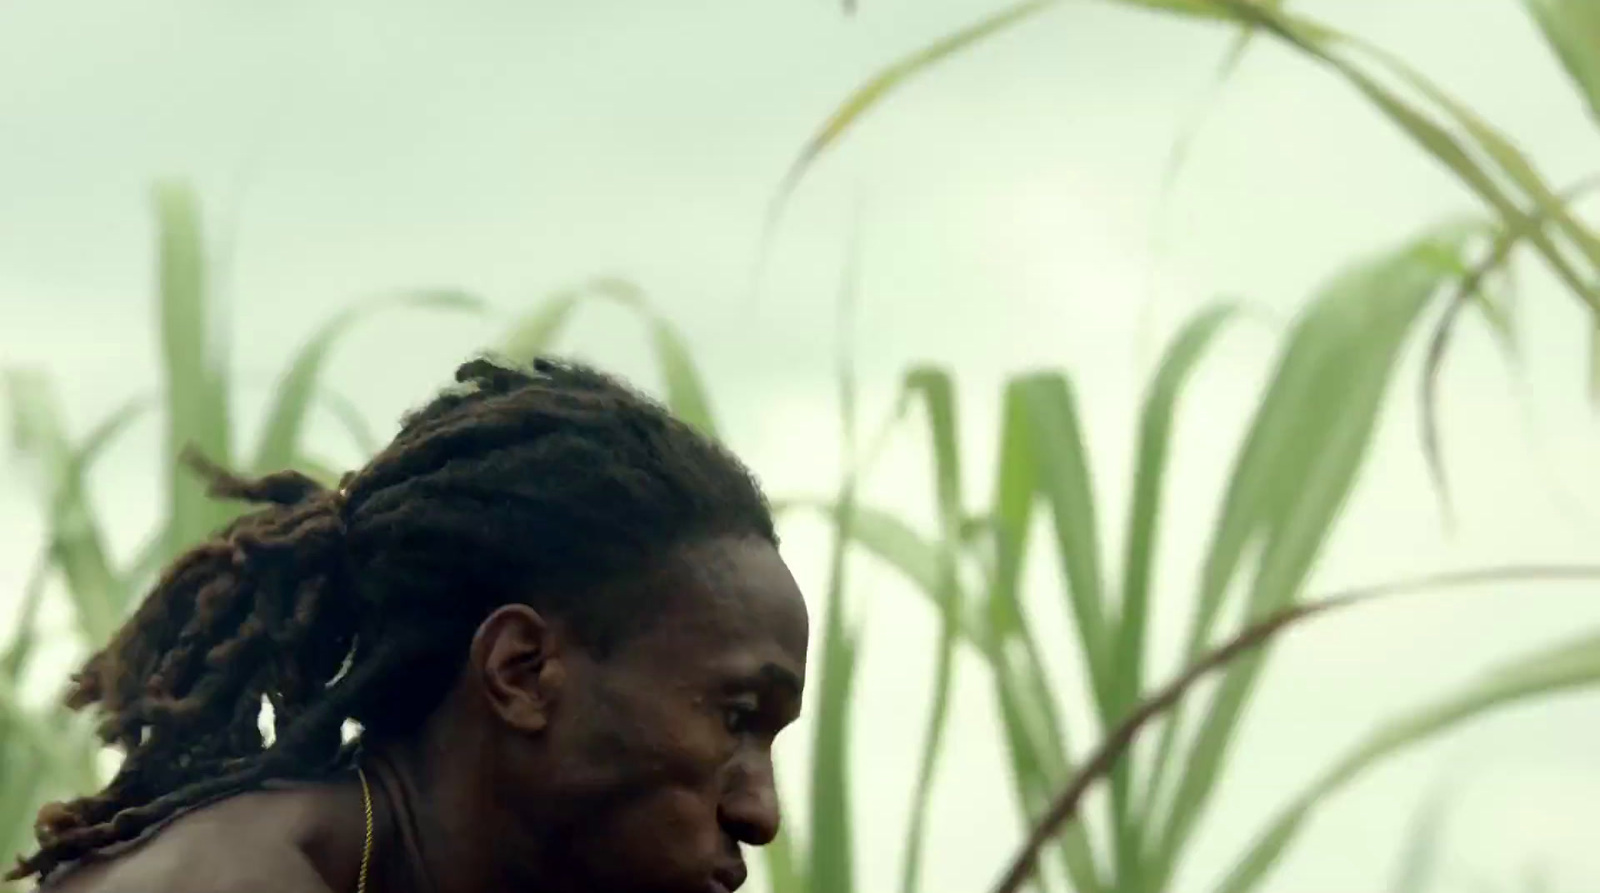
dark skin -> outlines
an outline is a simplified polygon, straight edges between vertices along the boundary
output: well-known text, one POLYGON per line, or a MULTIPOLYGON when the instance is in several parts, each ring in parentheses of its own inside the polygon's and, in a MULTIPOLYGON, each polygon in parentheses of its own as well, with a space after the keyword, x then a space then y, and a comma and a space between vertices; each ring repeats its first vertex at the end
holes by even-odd
MULTIPOLYGON (((720 538, 680 549, 634 585, 650 587, 641 602, 660 614, 601 659, 582 646, 559 620, 520 603, 499 607, 478 627, 456 684, 418 733, 401 740, 368 743, 362 763, 374 794, 375 842, 368 893, 591 893, 729 893, 745 880, 741 846, 763 846, 775 837, 780 822, 771 751, 775 736, 799 715, 809 625, 803 597, 774 546, 757 538, 720 538)), ((344 893, 356 891, 365 831, 361 787, 353 776, 342 781, 241 794, 182 816, 141 844, 68 872, 46 888, 63 893, 344 893)))

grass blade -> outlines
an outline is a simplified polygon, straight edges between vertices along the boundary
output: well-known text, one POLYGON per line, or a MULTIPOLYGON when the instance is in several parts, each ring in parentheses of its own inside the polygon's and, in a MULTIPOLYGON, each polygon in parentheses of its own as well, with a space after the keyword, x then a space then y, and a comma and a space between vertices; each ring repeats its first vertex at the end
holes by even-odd
MULTIPOLYGON (((1037 453, 1044 439, 1036 435, 1028 393, 1041 387, 1022 377, 1007 384, 1003 405, 997 477, 990 516, 994 562, 986 605, 984 650, 993 669, 1017 797, 1028 825, 1039 819, 1047 806, 1044 794, 1070 777, 1068 740, 1060 720, 1055 696, 1021 606, 1020 579, 1027 552, 1033 507, 1040 488, 1041 473, 1037 453)), ((1077 893, 1103 893, 1106 889, 1087 836, 1081 827, 1073 826, 1062 835, 1060 852, 1067 876, 1077 893)))
MULTIPOLYGON (((1068 785, 1056 797, 1045 818, 1034 827, 996 889, 996 893, 1016 893, 1033 873, 1042 847, 1053 835, 1076 824, 1077 806, 1092 783, 1108 774, 1142 729, 1165 711, 1171 710, 1192 687, 1207 676, 1236 662, 1286 631, 1314 617, 1375 600, 1436 589, 1511 582, 1600 581, 1600 565, 1502 567, 1445 573, 1349 590, 1301 604, 1292 605, 1250 625, 1226 643, 1202 655, 1178 677, 1144 699, 1103 741, 1068 785)), ((1568 684, 1592 684, 1600 675, 1600 637, 1592 634, 1580 642, 1557 650, 1556 665, 1569 677, 1582 677, 1568 684)), ((1526 683, 1528 675, 1547 682, 1548 668, 1540 667, 1537 671, 1503 674, 1526 683)))
POLYGON ((1096 516, 1086 449, 1070 384, 1064 376, 1052 372, 1023 377, 1018 383, 1034 442, 1033 459, 1037 463, 1039 492, 1052 510, 1059 557, 1066 579, 1069 601, 1092 693, 1103 722, 1109 725, 1110 681, 1109 670, 1110 637, 1100 563, 1096 516))
MULTIPOLYGON (((1342 75, 1420 146, 1451 170, 1503 218, 1508 228, 1518 229, 1527 218, 1515 202, 1471 156, 1454 136, 1383 86, 1348 59, 1334 51, 1341 44, 1367 54, 1445 111, 1499 167, 1501 172, 1520 187, 1585 255, 1594 267, 1600 268, 1600 238, 1574 217, 1562 201, 1511 141, 1398 57, 1350 35, 1250 0, 1213 0, 1243 22, 1258 25, 1316 60, 1322 61, 1342 75)), ((1541 228, 1533 226, 1528 237, 1564 284, 1600 316, 1600 288, 1578 273, 1541 228)))
POLYGON ((719 438, 708 392, 682 337, 665 317, 656 317, 652 322, 652 332, 657 361, 665 389, 665 402, 673 414, 707 436, 719 438))
POLYGON ((531 311, 518 318, 501 341, 495 352, 516 363, 526 364, 549 352, 570 322, 572 314, 583 301, 594 299, 610 300, 633 311, 648 313, 644 291, 636 284, 621 277, 598 277, 558 291, 545 298, 531 311))
POLYGON ((1058 833, 1077 826, 1078 807, 1091 784, 1105 776, 1128 751, 1142 728, 1162 713, 1170 709, 1200 680, 1263 644, 1292 625, 1317 613, 1350 604, 1355 599, 1340 599, 1294 606, 1245 630, 1228 643, 1203 656, 1175 680, 1146 698, 1108 734, 1034 827, 997 887, 996 893, 1017 893, 1036 870, 1039 855, 1046 842, 1058 833))
POLYGON ((526 363, 549 351, 564 330, 578 306, 586 300, 609 300, 640 315, 648 324, 665 393, 664 402, 675 415, 708 436, 718 436, 708 391, 682 336, 670 322, 652 308, 641 287, 627 280, 615 277, 601 277, 554 294, 514 324, 497 352, 515 362, 526 363))
POLYGON ((954 648, 962 636, 964 603, 959 572, 959 558, 963 551, 962 525, 964 518, 954 388, 949 373, 936 369, 916 369, 907 374, 904 390, 913 397, 920 396, 925 407, 934 461, 935 484, 941 531, 941 544, 937 552, 937 583, 931 594, 940 614, 940 630, 936 653, 932 701, 913 794, 902 871, 902 893, 916 893, 920 888, 921 858, 933 779, 948 717, 949 697, 954 675, 954 648))
MULTIPOLYGON (((37 561, 26 582, 10 641, 0 653, 0 683, 19 688, 37 639, 35 624, 52 566, 47 553, 37 561)), ((4 741, 4 734, 0 731, 0 741, 4 741)))
MULTIPOLYGON (((1447 275, 1461 247, 1458 233, 1428 236, 1339 276, 1308 308, 1290 335, 1275 374, 1237 458, 1202 574, 1200 597, 1188 649, 1194 655, 1207 640, 1248 547, 1258 545, 1262 556, 1247 598, 1247 617, 1258 617, 1292 603, 1350 491, 1369 444, 1380 406, 1407 335, 1447 275)), ((1165 881, 1215 787, 1233 733, 1259 669, 1261 653, 1247 656, 1226 674, 1187 759, 1161 833, 1150 876, 1157 890, 1165 881)), ((1182 716, 1177 711, 1163 732, 1144 814, 1151 817, 1182 716)))
POLYGON ((808 888, 807 881, 802 871, 802 858, 796 851, 796 846, 786 827, 780 826, 779 834, 762 851, 767 865, 770 893, 804 893, 808 888))
POLYGON ((848 552, 852 538, 859 473, 856 430, 857 386, 850 335, 856 298, 854 265, 845 271, 840 292, 838 368, 837 373, 843 471, 833 506, 834 541, 830 559, 825 621, 821 644, 823 659, 820 674, 821 701, 816 711, 818 716, 812 768, 811 819, 808 862, 805 871, 810 893, 852 893, 855 884, 849 766, 849 712, 859 645, 859 628, 847 620, 844 602, 848 552))
POLYGON ((869 111, 914 78, 945 60, 998 34, 1057 4, 1060 0, 1024 0, 957 31, 881 70, 851 94, 824 122, 807 141, 789 168, 771 204, 766 227, 769 233, 774 229, 785 205, 802 178, 821 156, 833 146, 869 111))
MULTIPOLYGON (((1217 305, 1195 314, 1168 347, 1144 399, 1137 446, 1132 498, 1121 580, 1121 601, 1110 670, 1111 685, 1110 714, 1118 721, 1127 715, 1142 692, 1145 642, 1148 630, 1148 604, 1153 575, 1162 493, 1174 418, 1182 389, 1214 338, 1238 310, 1234 305, 1217 305)), ((1132 803, 1132 766, 1125 760, 1112 769, 1112 801, 1118 881, 1129 889, 1139 890, 1143 823, 1132 803)))
POLYGON ((1483 675, 1478 681, 1442 699, 1382 725, 1295 797, 1237 862, 1233 870, 1216 889, 1218 893, 1247 893, 1260 887, 1313 812, 1349 784, 1386 759, 1489 712, 1541 698, 1591 688, 1600 683, 1600 634, 1590 632, 1573 640, 1526 655, 1483 675))
MULTIPOLYGON (((1600 124, 1600 8, 1587 0, 1524 0, 1546 39, 1585 98, 1591 116, 1600 124)), ((1588 387, 1591 401, 1600 405, 1600 318, 1597 318, 1591 337, 1588 387)))
POLYGON ((322 399, 333 416, 342 424, 359 454, 363 456, 373 456, 381 449, 381 445, 361 409, 349 398, 335 391, 324 388, 319 390, 322 399))
POLYGON ((190 473, 180 458, 185 449, 192 448, 221 467, 231 467, 227 350, 213 314, 216 309, 208 295, 199 206, 193 194, 184 185, 168 183, 157 187, 156 199, 159 233, 159 289, 158 308, 161 330, 161 354, 166 388, 167 426, 163 452, 167 462, 168 510, 171 537, 164 547, 168 557, 211 534, 237 509, 208 499, 204 483, 190 473))
POLYGON ((1539 26, 1544 36, 1585 98, 1591 115, 1600 123, 1600 9, 1588 0, 1523 0, 1525 5, 1539 26))
POLYGON ((80 627, 89 642, 104 642, 121 618, 128 599, 128 584, 113 571, 103 535, 88 499, 87 477, 94 463, 123 431, 153 406, 144 398, 129 401, 102 421, 75 448, 68 440, 62 414, 49 380, 41 374, 9 369, 1 380, 9 408, 14 448, 40 468, 45 482, 46 552, 49 564, 60 569, 80 627))
POLYGON ((338 340, 358 323, 388 309, 410 308, 449 311, 482 312, 486 306, 477 297, 457 291, 435 290, 389 296, 348 308, 328 321, 304 344, 279 380, 253 463, 256 473, 265 474, 291 466, 301 446, 301 437, 325 363, 338 340))
POLYGON ((136 399, 129 402, 101 422, 70 455, 66 476, 54 498, 50 514, 50 552, 53 562, 60 568, 75 606, 80 629, 90 643, 106 642, 129 608, 132 598, 132 581, 112 568, 103 533, 88 499, 87 479, 93 465, 126 429, 153 406, 149 400, 136 399))
MULTIPOLYGON (((839 106, 835 107, 804 145, 785 174, 770 204, 762 244, 768 243, 788 201, 800 183, 821 157, 832 149, 871 112, 919 76, 1058 5, 1061 0, 1023 0, 959 29, 881 69, 853 91, 839 106)), ((1228 14, 1216 8, 1215 0, 1121 0, 1124 4, 1213 20, 1226 18, 1228 14)))

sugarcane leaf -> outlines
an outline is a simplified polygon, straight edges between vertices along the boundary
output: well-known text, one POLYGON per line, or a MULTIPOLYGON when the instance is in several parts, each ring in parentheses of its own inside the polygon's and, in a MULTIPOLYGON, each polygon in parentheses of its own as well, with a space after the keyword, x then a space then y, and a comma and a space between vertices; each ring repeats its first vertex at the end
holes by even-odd
POLYGON ((1549 646, 1508 662, 1445 697, 1384 723, 1298 793, 1238 859, 1231 871, 1216 888, 1216 893, 1247 893, 1260 887, 1316 810, 1333 799, 1340 791, 1386 760, 1488 713, 1538 699, 1592 689, 1600 680, 1600 636, 1591 631, 1559 645, 1549 646))
MULTIPOLYGON (((338 342, 358 324, 386 311, 405 308, 438 311, 481 313, 487 308, 484 302, 475 296, 456 290, 427 290, 385 296, 350 307, 332 317, 302 345, 278 382, 252 466, 259 475, 290 467, 302 446, 303 433, 308 416, 318 394, 320 380, 327 361, 338 342)), ((352 430, 361 437, 361 428, 352 430)))

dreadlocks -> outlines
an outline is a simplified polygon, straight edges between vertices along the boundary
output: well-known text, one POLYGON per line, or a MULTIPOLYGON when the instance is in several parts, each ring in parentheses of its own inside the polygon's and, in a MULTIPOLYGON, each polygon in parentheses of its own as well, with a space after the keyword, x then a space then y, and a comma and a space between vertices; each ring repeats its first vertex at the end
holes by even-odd
POLYGON ((248 481, 205 465, 215 495, 264 505, 171 563, 129 620, 72 678, 66 701, 73 710, 99 706, 99 737, 127 754, 115 778, 99 793, 42 808, 35 829, 41 848, 8 875, 24 879, 136 836, 175 813, 276 779, 315 776, 349 759, 340 731, 350 720, 371 736, 403 734, 418 727, 448 690, 477 625, 497 606, 517 600, 559 616, 599 654, 648 622, 649 608, 627 603, 606 583, 646 569, 677 545, 721 535, 750 535, 776 541, 769 508, 755 481, 734 457, 625 384, 585 367, 543 360, 521 370, 478 359, 457 370, 458 385, 407 417, 393 443, 334 491, 291 470, 248 481), (263 701, 273 710, 271 743, 259 731, 263 701))

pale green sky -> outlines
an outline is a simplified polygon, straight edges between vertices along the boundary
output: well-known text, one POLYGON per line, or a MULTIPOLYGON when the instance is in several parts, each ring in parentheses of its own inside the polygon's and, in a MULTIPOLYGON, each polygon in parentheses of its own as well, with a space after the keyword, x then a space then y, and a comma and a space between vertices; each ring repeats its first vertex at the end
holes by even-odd
MULTIPOLYGON (((1141 368, 1137 304, 1154 288, 1160 337, 1202 301, 1225 293, 1287 313, 1341 263, 1472 205, 1464 192, 1332 77, 1275 47, 1260 45, 1214 112, 1177 194, 1168 253, 1155 268, 1149 226, 1164 152, 1223 50, 1228 33, 1100 4, 1071 4, 920 81, 853 136, 796 195, 754 303, 746 287, 766 202, 794 152, 834 103, 876 66, 1000 5, 990 0, 866 0, 853 20, 829 0, 691 3, 150 0, 122 3, 0 3, 0 360, 51 368, 80 427, 158 379, 149 312, 152 260, 148 186, 157 175, 185 175, 203 191, 214 233, 232 232, 228 277, 248 433, 266 381, 318 321, 358 297, 398 286, 457 285, 484 293, 511 315, 551 288, 603 272, 643 284, 689 336, 731 440, 777 494, 824 491, 836 470, 832 366, 835 291, 858 207, 863 275, 859 349, 868 410, 880 413, 904 365, 929 358, 958 369, 974 505, 986 498, 1001 376, 1033 365, 1065 366, 1077 378, 1093 447, 1107 555, 1116 554, 1141 368)), ((1408 366, 1360 488, 1314 576, 1319 589, 1495 561, 1592 559, 1600 504, 1596 430, 1581 401, 1582 317, 1532 263, 1524 294, 1529 394, 1539 443, 1531 447, 1504 371, 1482 331, 1467 331, 1449 371, 1444 419, 1463 523, 1454 540, 1443 535, 1415 445, 1415 362, 1408 366)), ((1202 891, 1275 807, 1379 718, 1426 699, 1498 659, 1600 622, 1593 589, 1548 587, 1425 598, 1328 621, 1280 648, 1179 889, 1202 891)), ((1451 876, 1513 882, 1528 863, 1547 866, 1568 891, 1599 888, 1600 721, 1592 694, 1498 716, 1387 766, 1321 813, 1269 887, 1272 891, 1381 890, 1418 797, 1440 782, 1452 788, 1451 876)), ((1325 0, 1294 4, 1402 53, 1519 139, 1557 183, 1592 172, 1597 132, 1513 0, 1325 0)), ((933 620, 896 580, 863 560, 852 597, 868 619, 854 753, 862 893, 893 886, 929 671, 933 620)), ((1161 577, 1158 670, 1170 671, 1183 610, 1231 452, 1272 355, 1269 335, 1243 327, 1203 367, 1180 422, 1161 577)), ((1010 798, 984 679, 971 672, 962 680, 931 829, 926 890, 967 893, 987 888, 1018 834, 1004 813, 1010 798)), ((384 430, 497 328, 480 322, 413 315, 378 319, 342 346, 330 375, 384 430)), ((106 462, 95 485, 120 546, 131 546, 154 516, 156 431, 147 425, 106 462)), ((10 474, 0 480, 0 608, 14 600, 41 533, 31 491, 10 474)), ((585 316, 570 345, 611 367, 652 382, 644 334, 619 312, 585 316)), ((904 438, 871 486, 876 500, 926 516, 926 457, 904 438)), ((787 528, 790 563, 820 600, 825 536, 798 522, 787 528)), ((1065 636, 1052 568, 1041 564, 1033 592, 1041 622, 1065 636)), ((805 729, 787 743, 786 787, 801 794, 805 729)), ((326 423, 315 432, 337 459, 355 458, 326 423)))

